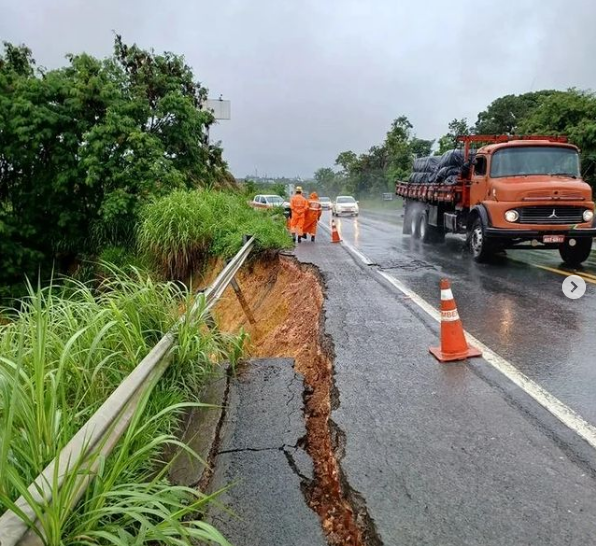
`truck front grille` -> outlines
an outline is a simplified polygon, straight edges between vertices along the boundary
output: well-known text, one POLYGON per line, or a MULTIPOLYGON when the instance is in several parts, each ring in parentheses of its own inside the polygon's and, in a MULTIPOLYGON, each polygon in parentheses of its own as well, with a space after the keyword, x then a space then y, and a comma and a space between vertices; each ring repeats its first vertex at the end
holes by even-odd
POLYGON ((575 224, 583 222, 583 216, 584 208, 576 206, 534 206, 532 207, 523 207, 518 209, 520 216, 519 223, 526 224, 575 224))

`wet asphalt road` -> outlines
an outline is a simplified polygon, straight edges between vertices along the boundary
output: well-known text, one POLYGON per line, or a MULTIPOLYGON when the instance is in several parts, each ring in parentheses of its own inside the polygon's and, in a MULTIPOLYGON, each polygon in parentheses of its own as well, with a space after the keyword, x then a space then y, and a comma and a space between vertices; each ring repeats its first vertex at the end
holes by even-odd
MULTIPOLYGON (((437 343, 439 325, 410 298, 390 284, 375 267, 368 267, 353 257, 345 246, 329 244, 329 233, 322 233, 316 244, 305 242, 295 250, 299 260, 316 265, 325 279, 324 328, 333 345, 335 398, 330 419, 337 441, 336 453, 343 478, 343 488, 365 530, 368 544, 427 546, 581 546, 595 543, 596 515, 596 453, 590 446, 482 358, 454 364, 440 364, 428 353, 428 347, 437 343)), ((398 248, 391 251, 385 235, 386 251, 379 251, 377 261, 391 265, 394 276, 399 261, 413 260, 398 248)), ((440 270, 408 270, 402 278, 427 276, 434 285, 440 270)), ((369 233, 375 245, 383 243, 377 226, 369 233)), ((465 279, 457 281, 460 291, 465 291, 465 279)), ((365 220, 357 225, 362 237, 365 220)), ((461 296, 460 306, 472 298, 461 296)))
MULTIPOLYGON (((362 210, 359 218, 340 218, 337 223, 342 237, 388 273, 401 281, 433 305, 439 305, 439 280, 444 277, 451 279, 460 315, 467 330, 591 423, 596 423, 596 250, 581 271, 587 278, 587 290, 583 298, 574 301, 565 297, 560 288, 566 274, 556 251, 509 250, 507 255, 491 264, 476 264, 467 252, 462 237, 448 236, 442 245, 425 245, 402 233, 400 212, 393 212, 394 219, 362 210)), ((323 222, 329 222, 330 218, 324 217, 323 222)))

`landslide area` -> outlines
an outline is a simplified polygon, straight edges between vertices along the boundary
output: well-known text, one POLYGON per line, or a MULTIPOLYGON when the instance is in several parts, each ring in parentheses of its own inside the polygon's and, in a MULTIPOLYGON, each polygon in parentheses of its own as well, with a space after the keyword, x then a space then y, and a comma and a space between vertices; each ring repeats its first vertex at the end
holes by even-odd
MULTIPOLYGON (((292 357, 295 361, 295 369, 304 376, 305 384, 304 400, 307 435, 304 446, 313 460, 314 480, 304 487, 307 503, 319 516, 329 544, 359 546, 366 543, 366 525, 349 501, 335 454, 335 445, 329 420, 333 395, 333 361, 332 346, 324 333, 324 318, 322 312, 324 297, 324 284, 316 268, 299 263, 294 257, 271 253, 246 265, 236 278, 256 320, 253 325, 249 322, 233 290, 228 289, 216 308, 214 314, 219 327, 223 332, 236 332, 242 327, 250 335, 249 354, 255 357, 292 357)), ((202 279, 202 285, 206 286, 212 278, 202 279)), ((209 269, 219 271, 221 266, 209 269)))

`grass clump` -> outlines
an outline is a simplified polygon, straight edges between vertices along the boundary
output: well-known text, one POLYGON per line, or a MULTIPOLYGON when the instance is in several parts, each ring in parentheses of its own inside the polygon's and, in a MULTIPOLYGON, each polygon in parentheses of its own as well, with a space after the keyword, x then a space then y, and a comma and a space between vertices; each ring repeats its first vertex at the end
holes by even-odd
POLYGON ((35 506, 49 546, 76 544, 186 544, 195 538, 219 544, 228 544, 216 530, 196 518, 196 514, 212 499, 196 491, 170 485, 166 479, 167 467, 161 460, 165 446, 179 443, 172 434, 185 408, 196 401, 197 391, 219 362, 231 355, 236 358, 241 340, 204 328, 205 313, 199 310, 198 317, 178 323, 180 310, 190 309, 192 296, 183 286, 172 282, 155 282, 134 268, 129 274, 104 264, 112 273, 97 292, 72 279, 44 288, 29 287, 29 294, 10 315, 10 321, 0 327, 0 511, 14 507, 14 501, 68 442, 77 431, 167 331, 175 326, 178 340, 169 369, 150 394, 143 401, 124 437, 107 460, 97 460, 98 474, 70 516, 65 508, 74 502, 75 482, 69 479, 61 492, 56 489, 52 506, 35 506))
POLYGON ((209 256, 232 257, 242 246, 243 235, 255 235, 257 250, 287 248, 291 246, 291 240, 287 232, 284 215, 279 211, 256 210, 249 206, 244 197, 238 194, 204 190, 179 190, 151 202, 142 210, 138 235, 138 242, 141 253, 149 257, 159 272, 168 278, 185 279, 194 271, 202 266, 209 256))

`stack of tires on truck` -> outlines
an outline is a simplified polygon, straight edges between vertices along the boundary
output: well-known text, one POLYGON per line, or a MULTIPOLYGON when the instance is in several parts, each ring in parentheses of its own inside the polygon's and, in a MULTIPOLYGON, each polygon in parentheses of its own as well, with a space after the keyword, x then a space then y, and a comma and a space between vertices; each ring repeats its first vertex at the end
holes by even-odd
POLYGON ((579 150, 564 137, 540 136, 473 135, 458 137, 458 141, 463 143, 463 149, 454 149, 442 155, 418 158, 413 161, 412 173, 407 182, 396 182, 396 194, 404 198, 404 233, 428 243, 441 243, 448 232, 466 234, 467 244, 475 260, 481 262, 489 260, 496 254, 510 248, 558 249, 565 264, 576 266, 588 258, 596 231, 594 223, 594 205, 590 186, 580 179, 579 150), (475 151, 470 148, 474 142, 482 145, 475 151))

